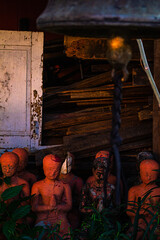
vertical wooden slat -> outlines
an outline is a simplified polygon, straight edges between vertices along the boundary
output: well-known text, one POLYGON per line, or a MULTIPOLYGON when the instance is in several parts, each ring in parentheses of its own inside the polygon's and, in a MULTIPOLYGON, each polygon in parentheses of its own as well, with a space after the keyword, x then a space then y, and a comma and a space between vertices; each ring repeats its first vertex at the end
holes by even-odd
POLYGON ((43 44, 44 34, 41 32, 32 32, 32 51, 31 72, 31 80, 32 84, 31 89, 31 136, 31 150, 39 149, 38 148, 38 147, 41 143, 41 139, 42 119, 42 88, 43 84, 42 80, 43 62, 43 44))
MULTIPOLYGON (((160 160, 160 108, 156 99, 154 95, 153 97, 153 151, 157 157, 158 160, 160 160)), ((158 89, 160 92, 160 39, 154 41, 154 79, 158 89)))

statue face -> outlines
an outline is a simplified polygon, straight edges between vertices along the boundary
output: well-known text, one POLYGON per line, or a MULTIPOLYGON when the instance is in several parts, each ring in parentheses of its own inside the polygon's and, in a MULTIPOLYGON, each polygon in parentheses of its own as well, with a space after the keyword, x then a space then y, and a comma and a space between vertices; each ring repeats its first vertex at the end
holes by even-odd
POLYGON ((43 162, 43 167, 44 173, 47 178, 51 180, 57 179, 59 175, 61 167, 61 163, 52 161, 50 160, 46 161, 44 164, 43 162))
POLYGON ((1 163, 2 170, 4 177, 12 177, 16 172, 18 165, 17 163, 6 160, 8 161, 1 163))
POLYGON ((150 183, 152 181, 156 180, 158 176, 158 171, 154 171, 159 169, 159 166, 157 162, 153 160, 143 160, 140 165, 140 174, 142 182, 146 184, 150 183))
POLYGON ((72 168, 72 157, 68 155, 65 160, 63 164, 62 163, 61 172, 63 174, 67 174, 71 172, 72 168))
POLYGON ((101 156, 99 157, 98 155, 98 157, 94 159, 93 166, 93 170, 92 168, 93 174, 94 176, 97 181, 102 181, 104 178, 108 165, 108 159, 105 157, 101 156))
POLYGON ((19 160, 18 155, 12 152, 7 152, 3 154, 2 154, 1 158, 0 158, 2 170, 4 176, 7 177, 12 177, 16 172, 18 165, 19 160))
POLYGON ((93 167, 93 174, 96 180, 99 181, 103 181, 106 170, 105 168, 99 167, 95 169, 93 167))

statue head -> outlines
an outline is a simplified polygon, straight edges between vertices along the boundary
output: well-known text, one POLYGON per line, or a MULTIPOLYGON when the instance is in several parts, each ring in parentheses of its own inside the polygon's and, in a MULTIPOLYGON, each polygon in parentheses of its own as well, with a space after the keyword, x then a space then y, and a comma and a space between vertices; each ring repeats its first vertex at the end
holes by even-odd
POLYGON ((143 152, 139 152, 137 156, 137 161, 141 162, 142 161, 148 159, 150 159, 155 160, 153 154, 151 152, 145 151, 141 151, 143 152))
POLYGON ((69 152, 67 152, 67 155, 64 162, 63 163, 61 169, 61 173, 63 174, 67 174, 71 172, 73 163, 74 161, 74 155, 69 152))
POLYGON ((99 180, 103 180, 104 176, 108 167, 109 170, 110 166, 109 164, 110 152, 108 151, 101 151, 97 153, 93 163, 93 169, 92 169, 94 177, 98 180, 99 178, 99 180))
POLYGON ((43 167, 44 173, 46 177, 47 178, 51 180, 57 179, 59 175, 62 163, 62 161, 60 157, 56 155, 50 154, 49 154, 45 156, 43 160, 43 167))
POLYGON ((151 152, 145 151, 140 152, 137 156, 137 168, 139 172, 139 167, 140 163, 144 160, 150 159, 155 160, 154 157, 154 156, 151 152))
POLYGON ((160 173, 156 170, 159 170, 159 163, 154 160, 149 159, 147 160, 143 160, 140 164, 140 176, 143 183, 147 184, 151 182, 156 180, 159 174, 160 173))
POLYGON ((2 155, 0 159, 2 170, 2 174, 3 172, 4 177, 11 177, 16 173, 18 166, 19 158, 17 154, 12 152, 7 152, 3 154, 2 155))
POLYGON ((16 153, 17 154, 19 158, 19 162, 17 170, 19 172, 23 170, 27 166, 28 160, 28 151, 26 149, 22 148, 15 148, 12 152, 16 153))

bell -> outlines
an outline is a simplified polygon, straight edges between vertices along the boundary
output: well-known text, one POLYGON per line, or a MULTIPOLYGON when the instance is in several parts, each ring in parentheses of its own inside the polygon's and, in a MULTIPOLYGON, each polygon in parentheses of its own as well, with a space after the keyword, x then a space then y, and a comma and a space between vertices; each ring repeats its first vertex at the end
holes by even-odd
POLYGON ((160 1, 156 0, 149 1, 145 0, 115 0, 117 1, 109 0, 49 0, 45 10, 37 19, 37 26, 39 30, 59 33, 64 35, 89 37, 106 38, 116 35, 124 37, 133 38, 160 38, 160 1))

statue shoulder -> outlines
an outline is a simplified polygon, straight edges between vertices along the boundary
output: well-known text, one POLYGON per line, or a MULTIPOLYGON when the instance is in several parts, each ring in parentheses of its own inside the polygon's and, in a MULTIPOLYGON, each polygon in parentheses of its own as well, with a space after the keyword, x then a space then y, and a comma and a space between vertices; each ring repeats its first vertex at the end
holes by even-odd
POLYGON ((75 175, 74 174, 74 179, 77 185, 83 185, 83 181, 82 178, 75 175))
POLYGON ((132 186, 129 190, 128 192, 131 193, 135 193, 141 189, 141 186, 139 185, 134 185, 136 186, 132 186))
POLYGON ((37 179, 35 175, 35 174, 32 173, 28 171, 26 171, 26 173, 27 177, 34 181, 35 183, 37 179))
POLYGON ((71 187, 70 187, 69 183, 64 183, 63 181, 59 181, 60 186, 66 191, 71 191, 71 187))
POLYGON ((37 188, 42 186, 45 185, 44 180, 38 180, 40 181, 36 181, 33 185, 32 188, 34 187, 38 187, 37 188))
POLYGON ((28 185, 28 183, 25 179, 18 177, 17 176, 17 181, 19 185, 24 185, 22 184, 28 185))

